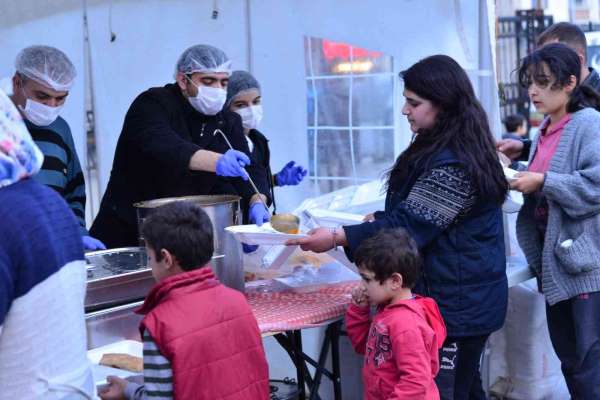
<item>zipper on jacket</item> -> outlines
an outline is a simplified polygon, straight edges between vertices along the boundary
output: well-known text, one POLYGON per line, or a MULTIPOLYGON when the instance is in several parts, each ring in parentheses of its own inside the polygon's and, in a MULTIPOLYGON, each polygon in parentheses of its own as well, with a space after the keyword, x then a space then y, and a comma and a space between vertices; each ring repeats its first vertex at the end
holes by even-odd
POLYGON ((207 123, 202 123, 200 135, 200 137, 203 137, 206 124, 207 123))

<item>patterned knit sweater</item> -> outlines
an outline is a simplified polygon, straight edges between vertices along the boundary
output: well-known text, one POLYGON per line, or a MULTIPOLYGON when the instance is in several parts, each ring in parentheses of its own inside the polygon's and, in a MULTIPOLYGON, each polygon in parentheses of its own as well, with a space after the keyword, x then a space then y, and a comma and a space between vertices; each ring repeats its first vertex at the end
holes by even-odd
MULTIPOLYGON (((573 114, 571 120, 564 128, 560 141, 552 159, 541 190, 548 202, 548 222, 544 239, 537 232, 534 218, 535 200, 532 195, 526 195, 517 220, 517 237, 529 264, 541 279, 542 289, 548 303, 552 305, 580 294, 600 291, 600 199, 600 142, 597 137, 600 130, 600 113, 592 109, 588 108, 573 114)), ((529 158, 533 159, 538 141, 536 137, 529 158)))

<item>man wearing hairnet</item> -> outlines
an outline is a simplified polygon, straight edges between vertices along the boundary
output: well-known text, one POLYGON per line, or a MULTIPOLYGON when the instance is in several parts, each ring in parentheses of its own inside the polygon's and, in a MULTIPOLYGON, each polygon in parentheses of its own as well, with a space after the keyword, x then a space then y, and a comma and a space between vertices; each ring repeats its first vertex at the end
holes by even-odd
POLYGON ((240 195, 247 206, 248 221, 260 225, 270 219, 270 214, 262 202, 270 202, 267 175, 265 168, 250 163, 248 146, 245 140, 239 115, 229 111, 222 111, 226 98, 226 88, 230 72, 230 61, 222 50, 206 45, 195 45, 185 50, 177 62, 175 74, 176 82, 160 87, 151 88, 139 95, 128 109, 118 142, 110 178, 99 212, 91 228, 91 233, 103 241, 109 248, 138 245, 137 219, 134 203, 158 198, 191 195, 226 194, 240 195), (255 194, 248 180, 249 174, 261 194, 255 194), (222 131, 234 149, 230 149, 227 142, 220 132, 222 131))
POLYGON ((44 162, 41 170, 33 179, 56 190, 66 201, 78 220, 84 247, 88 250, 96 250, 106 248, 103 243, 89 235, 85 227, 85 207, 86 201, 85 182, 69 125, 59 114, 67 98, 76 75, 75 67, 63 52, 55 48, 47 46, 32 46, 22 49, 17 56, 15 64, 16 72, 12 79, 13 89, 12 101, 21 112, 31 136, 44 155, 44 162))

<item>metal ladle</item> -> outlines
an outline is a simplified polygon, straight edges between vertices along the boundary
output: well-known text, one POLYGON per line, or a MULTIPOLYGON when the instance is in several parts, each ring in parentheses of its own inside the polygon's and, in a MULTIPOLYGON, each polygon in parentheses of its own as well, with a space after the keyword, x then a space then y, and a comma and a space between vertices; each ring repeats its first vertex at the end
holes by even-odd
MULTIPOLYGON (((257 187, 248 173, 244 167, 244 172, 245 170, 248 178, 248 180, 254 191, 257 194, 259 199, 266 209, 269 212, 269 208, 263 198, 257 187)), ((235 150, 222 130, 216 128, 213 134, 215 136, 217 132, 221 134, 222 138, 223 138, 228 146, 231 150, 235 150)))

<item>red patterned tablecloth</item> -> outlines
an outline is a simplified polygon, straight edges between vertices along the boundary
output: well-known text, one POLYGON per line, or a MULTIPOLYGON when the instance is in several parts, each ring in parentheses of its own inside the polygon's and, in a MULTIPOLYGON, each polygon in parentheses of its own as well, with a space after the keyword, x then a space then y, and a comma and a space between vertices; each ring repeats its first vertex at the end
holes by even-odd
POLYGON ((349 282, 325 287, 315 292, 305 293, 284 292, 270 293, 247 293, 247 299, 252 308, 260 329, 262 333, 301 329, 318 326, 327 321, 343 316, 351 298, 350 294, 353 288, 357 286, 360 282, 349 282))

